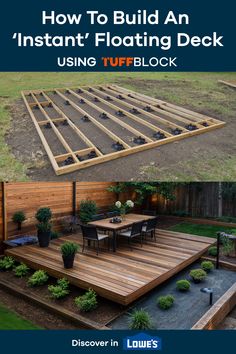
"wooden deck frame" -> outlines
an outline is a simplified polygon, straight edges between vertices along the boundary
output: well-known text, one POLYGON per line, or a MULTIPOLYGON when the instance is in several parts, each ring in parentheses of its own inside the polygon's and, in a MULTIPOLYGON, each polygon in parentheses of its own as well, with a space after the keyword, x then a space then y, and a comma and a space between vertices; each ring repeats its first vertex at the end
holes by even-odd
POLYGON ((154 98, 149 97, 115 85, 97 85, 95 86, 86 86, 70 88, 63 88, 43 90, 44 89, 34 90, 22 91, 22 95, 24 102, 55 172, 58 175, 67 173, 139 152, 210 131, 224 126, 225 122, 189 110, 154 98), (88 116, 91 122, 114 142, 122 143, 124 150, 104 153, 77 127, 66 113, 47 94, 53 92, 69 103, 79 114, 88 116), (94 109, 99 113, 105 113, 116 124, 130 132, 134 135, 133 138, 140 136, 145 139, 146 143, 141 145, 132 146, 118 134, 113 132, 104 125, 102 121, 94 117, 67 96, 65 96, 65 92, 69 93, 79 100, 82 98, 86 103, 87 107, 94 109), (75 151, 72 149, 57 127, 57 123, 63 122, 65 119, 68 124, 84 143, 86 148, 75 151), (49 122, 57 138, 64 148, 66 153, 60 154, 53 154, 49 144, 43 132, 42 127, 49 122), (126 116, 125 120, 102 108, 97 104, 86 98, 74 91, 80 89, 87 95, 92 98, 98 98, 100 103, 115 111, 122 110, 120 106, 115 103, 119 103, 125 107, 124 112, 126 116), (141 128, 137 129, 132 126, 132 122, 136 122, 154 133, 159 132, 164 134, 166 138, 158 140, 142 132, 141 128), (49 104, 58 113, 58 117, 54 118, 50 118, 45 109, 49 104), (96 152, 97 157, 80 161, 77 156, 86 157, 86 155, 92 151, 96 152), (38 107, 44 118, 43 120, 38 120, 35 115, 34 111, 34 107, 38 107), (135 108, 142 114, 142 118, 128 111, 129 108, 135 108), (197 130, 189 130, 179 123, 183 124, 191 124, 196 126, 197 130), (167 130, 176 128, 181 129, 182 133, 178 135, 174 135, 174 133, 167 130), (61 165, 69 157, 73 158, 73 163, 66 165, 61 165), (111 96, 113 100, 112 102, 107 101, 103 98, 106 94, 111 96), (122 94, 126 99, 122 100, 115 98, 116 94, 122 94), (143 108, 148 105, 152 108, 152 112, 146 112, 143 108), (148 117, 156 122, 151 123, 144 118, 148 117), (38 100, 36 96, 40 94, 44 99, 38 100), (167 129, 158 127, 158 123, 167 127, 167 129), (177 122, 167 120, 168 116, 177 122), (206 122, 209 126, 203 126, 202 122, 206 122), (31 97, 31 102, 27 97, 31 97), (161 116, 163 114, 165 118, 161 116))
POLYGON ((233 81, 228 81, 218 80, 218 82, 232 88, 236 88, 236 81, 235 80, 233 81))
POLYGON ((134 244, 132 252, 126 242, 120 242, 116 253, 107 250, 107 245, 102 249, 97 257, 95 249, 90 248, 86 249, 85 253, 80 253, 76 255, 75 264, 73 269, 64 270, 60 249, 61 244, 67 240, 82 244, 82 239, 80 234, 67 236, 51 241, 49 248, 41 248, 37 245, 17 247, 6 250, 5 254, 11 256, 35 269, 44 269, 50 275, 58 278, 65 277, 74 285, 85 289, 92 288, 101 296, 110 300, 114 301, 123 305, 127 305, 138 299, 200 258, 206 251, 209 247, 215 243, 215 239, 199 236, 191 235, 164 230, 157 230, 157 242, 146 241, 141 248, 140 243, 134 244))

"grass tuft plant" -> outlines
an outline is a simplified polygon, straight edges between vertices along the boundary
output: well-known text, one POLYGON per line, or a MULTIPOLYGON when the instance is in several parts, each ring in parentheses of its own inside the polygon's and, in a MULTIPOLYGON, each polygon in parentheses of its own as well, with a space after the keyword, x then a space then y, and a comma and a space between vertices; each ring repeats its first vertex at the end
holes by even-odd
POLYGON ((146 310, 142 309, 138 310, 136 310, 131 313, 130 315, 129 324, 129 328, 133 330, 147 330, 151 328, 151 319, 149 314, 146 310))
POLYGON ((170 295, 165 295, 167 296, 161 296, 158 298, 157 299, 157 303, 160 308, 164 310, 170 309, 173 306, 174 302, 174 296, 170 295))
POLYGON ((190 276, 193 280, 195 283, 199 283, 205 280, 205 279, 207 275, 207 274, 203 269, 199 268, 200 269, 194 269, 190 271, 190 276))
POLYGON ((208 273, 209 272, 214 269, 214 264, 210 261, 203 261, 201 264, 201 268, 208 273))
POLYGON ((211 256, 216 257, 217 255, 217 247, 215 246, 213 246, 208 249, 208 254, 211 256))

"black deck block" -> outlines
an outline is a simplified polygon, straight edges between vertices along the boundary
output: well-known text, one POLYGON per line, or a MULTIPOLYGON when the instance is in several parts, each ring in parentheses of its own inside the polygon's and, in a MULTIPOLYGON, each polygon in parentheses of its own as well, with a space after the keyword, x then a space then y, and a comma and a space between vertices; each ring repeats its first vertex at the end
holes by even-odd
POLYGON ((74 162, 73 158, 69 156, 67 159, 65 159, 63 164, 66 166, 66 165, 70 165, 74 163, 74 162))
POLYGON ((40 106, 36 105, 35 104, 34 109, 38 110, 40 108, 38 107, 40 106))
POLYGON ((68 90, 66 90, 67 95, 68 94, 70 94, 72 93, 68 90))
POLYGON ((153 137, 159 140, 165 139, 166 138, 165 134, 159 131, 155 133, 154 132, 153 137))
POLYGON ((97 156, 96 152, 93 150, 87 155, 88 159, 96 158, 97 156))
POLYGON ((139 137, 135 137, 133 141, 137 144, 139 145, 146 144, 146 141, 144 137, 143 139, 140 135, 139 137))
POLYGON ((77 92, 79 94, 83 93, 84 92, 80 89, 78 89, 77 92))
POLYGON ((67 120, 66 119, 62 121, 62 125, 64 126, 68 126, 69 124, 67 120))
POLYGON ((43 96, 43 93, 41 91, 39 95, 42 96, 43 96))
POLYGON ((94 102, 100 102, 100 100, 96 97, 94 97, 94 102))
POLYGON ((77 154, 76 156, 79 161, 84 161, 84 157, 80 156, 77 154))
POLYGON ((64 103, 66 105, 70 105, 70 103, 67 99, 64 103))
POLYGON ((190 131, 193 131, 198 129, 196 125, 190 124, 189 124, 184 127, 190 131))
POLYGON ((109 96, 107 96, 106 99, 108 101, 113 101, 113 99, 109 96))
POLYGON ((172 134, 175 135, 180 135, 182 132, 182 130, 178 128, 174 128, 176 129, 172 129, 172 134))
POLYGON ((115 112, 116 115, 120 117, 122 117, 126 116, 124 112, 120 110, 119 110, 115 112))
POLYGON ((118 142, 112 144, 112 148, 116 150, 116 151, 120 151, 125 149, 123 145, 124 144, 122 144, 118 142))
POLYGON ((129 110, 130 113, 135 114, 140 114, 140 112, 135 108, 133 108, 129 110))
POLYGON ((207 127, 210 125, 206 122, 204 122, 200 124, 203 125, 201 126, 207 127))
POLYGON ((120 94, 116 97, 121 100, 125 100, 125 98, 121 95, 120 94))
POLYGON ((133 98, 135 98, 130 94, 128 94, 128 97, 133 98))
POLYGON ((93 92, 95 91, 91 88, 89 88, 88 90, 89 92, 93 92))
POLYGON ((153 109, 149 106, 147 106, 143 108, 145 111, 149 112, 153 112, 153 109))
POLYGON ((86 115, 85 115, 81 118, 83 122, 90 122, 90 120, 88 116, 86 115))
POLYGON ((49 122, 45 124, 44 127, 44 128, 49 129, 51 129, 52 128, 50 123, 49 122))
POLYGON ((108 118, 107 114, 103 112, 104 113, 99 114, 99 117, 103 119, 108 119, 108 118))
POLYGON ((84 99, 80 99, 79 102, 79 103, 84 104, 85 104, 85 103, 84 99))
POLYGON ((57 93, 54 89, 53 94, 56 95, 57 95, 57 93))
POLYGON ((51 108, 53 107, 52 102, 49 102, 48 107, 51 108))
POLYGON ((100 87, 99 88, 100 91, 105 91, 104 88, 100 87))

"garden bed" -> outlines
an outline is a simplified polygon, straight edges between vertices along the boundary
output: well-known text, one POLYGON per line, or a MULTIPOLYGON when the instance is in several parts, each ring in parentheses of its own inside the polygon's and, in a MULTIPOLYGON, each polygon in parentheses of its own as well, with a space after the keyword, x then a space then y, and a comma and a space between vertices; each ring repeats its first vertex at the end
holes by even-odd
POLYGON ((208 274, 206 279, 204 282, 197 284, 191 283, 191 287, 189 292, 183 293, 176 290, 176 281, 182 279, 189 279, 189 271, 194 268, 199 268, 200 264, 196 262, 195 264, 181 272, 162 285, 158 287, 151 292, 140 301, 135 304, 132 309, 127 310, 127 312, 123 314, 108 325, 112 329, 129 329, 129 314, 133 311, 139 309, 145 309, 150 314, 153 328, 156 329, 190 329, 209 309, 209 295, 199 291, 203 287, 210 287, 214 289, 213 302, 216 302, 235 282, 235 272, 223 269, 214 270, 208 274), (160 296, 170 294, 174 296, 175 300, 173 307, 168 310, 163 310, 159 309, 156 303, 156 299, 160 296))
POLYGON ((22 293, 30 296, 34 296, 51 305, 58 305, 63 309, 80 316, 83 321, 83 319, 85 324, 90 321, 98 324, 98 326, 103 327, 114 318, 118 316, 123 310, 121 306, 109 301, 102 298, 98 297, 98 307, 91 312, 85 313, 81 313, 74 303, 74 299, 80 295, 84 294, 84 290, 78 288, 70 285, 70 294, 63 299, 57 300, 51 299, 48 289, 48 284, 55 284, 55 278, 49 278, 47 284, 40 286, 32 288, 27 285, 27 280, 29 276, 22 278, 17 278, 12 271, 0 271, 0 281, 10 283, 14 288, 14 285, 18 287, 22 293))

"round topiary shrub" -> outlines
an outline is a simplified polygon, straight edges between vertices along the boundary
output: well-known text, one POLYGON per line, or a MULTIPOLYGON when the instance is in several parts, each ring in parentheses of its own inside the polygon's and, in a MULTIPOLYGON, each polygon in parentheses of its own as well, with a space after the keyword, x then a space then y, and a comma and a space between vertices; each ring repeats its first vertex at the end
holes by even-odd
POLYGON ((210 261, 203 261, 201 264, 201 268, 208 273, 209 272, 214 269, 214 264, 210 261))
POLYGON ((207 275, 207 274, 203 269, 199 268, 200 269, 194 269, 190 271, 190 276, 193 280, 195 283, 199 283, 205 280, 205 279, 207 275))
POLYGON ((166 310, 172 307, 174 303, 174 297, 171 295, 165 295, 167 296, 162 296, 157 299, 157 303, 160 308, 164 310, 166 310))
POLYGON ((139 309, 141 310, 136 310, 131 313, 130 316, 129 328, 133 330, 146 330, 151 328, 151 319, 149 313, 143 309, 139 309))
POLYGON ((215 246, 213 246, 208 249, 208 254, 211 256, 216 257, 217 255, 217 247, 215 246))
POLYGON ((181 280, 180 280, 176 282, 176 286, 177 290, 184 292, 189 291, 191 285, 189 281, 185 279, 181 280))

